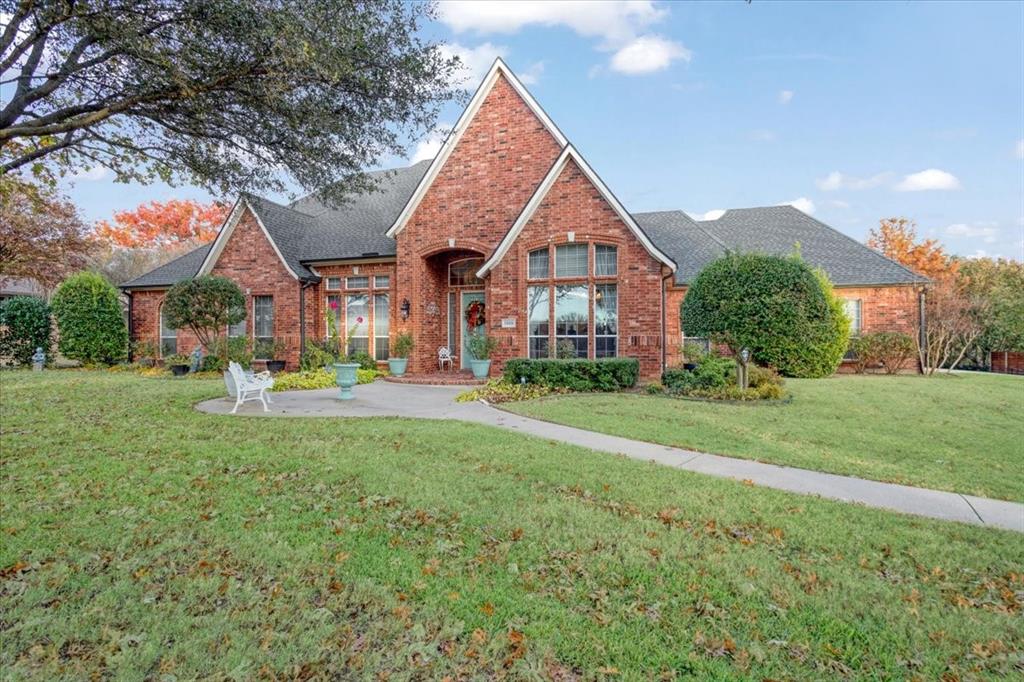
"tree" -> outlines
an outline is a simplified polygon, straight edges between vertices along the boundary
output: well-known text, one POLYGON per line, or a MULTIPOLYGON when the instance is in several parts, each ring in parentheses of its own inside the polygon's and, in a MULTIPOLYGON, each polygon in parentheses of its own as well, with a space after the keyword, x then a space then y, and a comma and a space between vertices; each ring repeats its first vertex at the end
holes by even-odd
POLYGON ((847 347, 850 323, 825 276, 813 270, 797 257, 781 257, 757 254, 728 254, 704 267, 690 286, 681 307, 681 313, 687 336, 709 336, 714 342, 726 344, 736 356, 746 347, 756 363, 769 366, 788 376, 817 377, 829 375, 837 368, 847 347))
POLYGON ((221 333, 229 326, 245 319, 245 298, 241 290, 235 282, 225 277, 212 275, 205 275, 189 280, 180 281, 169 289, 164 300, 163 309, 167 324, 172 328, 190 328, 202 345, 209 351, 215 348, 222 348, 223 362, 227 366, 227 344, 215 344, 221 333))
POLYGON ((114 212, 113 224, 103 219, 96 224, 95 234, 97 238, 116 247, 129 248, 156 248, 194 246, 213 240, 229 210, 224 204, 217 202, 203 204, 193 200, 172 199, 166 202, 151 201, 130 211, 114 212))
POLYGON ((974 364, 981 366, 985 364, 989 351, 1011 351, 1024 352, 1024 263, 1005 259, 978 258, 960 260, 959 275, 963 286, 968 295, 981 298, 986 302, 986 314, 981 320, 983 330, 974 347, 967 354, 975 353, 974 364))
POLYGON ((29 364, 36 349, 41 348, 49 356, 51 348, 51 330, 52 324, 50 308, 43 299, 31 296, 16 296, 0 302, 0 357, 12 359, 21 364, 29 364))
POLYGON ((916 223, 912 220, 901 217, 881 219, 879 228, 870 230, 866 245, 878 251, 915 272, 926 277, 935 279, 956 273, 957 264, 945 251, 941 243, 934 239, 928 239, 918 242, 916 232, 916 223))
POLYGON ((0 193, 0 278, 27 278, 36 280, 45 287, 52 287, 69 274, 85 265, 94 245, 88 234, 88 228, 81 219, 74 205, 53 190, 11 178, 5 178, 0 193))
POLYGON ((459 62, 420 36, 421 23, 434 17, 433 4, 389 0, 338 3, 333 0, 22 0, 2 0, 6 23, 0 30, 0 73, 6 79, 0 104, 0 175, 19 170, 52 176, 73 167, 106 167, 121 181, 184 180, 222 192, 287 190, 289 177, 307 190, 324 188, 326 199, 341 201, 348 193, 373 187, 362 170, 387 153, 402 154, 405 140, 419 137, 433 128, 440 106, 456 96, 449 84, 459 62))
POLYGON ((128 336, 122 308, 117 292, 111 283, 99 274, 91 272, 82 272, 73 275, 60 284, 53 297, 51 304, 58 326, 59 335, 58 348, 66 357, 86 363, 98 363, 111 364, 122 360, 127 356, 128 336))
POLYGON ((918 355, 922 371, 930 377, 940 368, 954 369, 984 332, 984 323, 989 307, 984 297, 972 294, 958 278, 948 276, 936 280, 928 287, 925 297, 925 323, 922 331, 919 320, 916 325, 918 355))

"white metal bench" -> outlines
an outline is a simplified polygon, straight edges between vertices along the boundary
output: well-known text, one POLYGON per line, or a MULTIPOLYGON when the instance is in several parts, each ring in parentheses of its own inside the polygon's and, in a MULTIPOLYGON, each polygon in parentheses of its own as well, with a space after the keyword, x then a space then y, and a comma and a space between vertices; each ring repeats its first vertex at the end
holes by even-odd
POLYGON ((439 370, 444 370, 446 363, 450 371, 454 367, 454 358, 449 347, 443 346, 438 348, 438 356, 439 370))
POLYGON ((235 387, 235 406, 230 413, 234 414, 242 403, 252 400, 259 400, 262 404, 265 412, 269 411, 267 404, 270 400, 266 393, 274 384, 274 380, 267 371, 258 374, 246 373, 238 363, 231 361, 229 365, 229 371, 235 387))

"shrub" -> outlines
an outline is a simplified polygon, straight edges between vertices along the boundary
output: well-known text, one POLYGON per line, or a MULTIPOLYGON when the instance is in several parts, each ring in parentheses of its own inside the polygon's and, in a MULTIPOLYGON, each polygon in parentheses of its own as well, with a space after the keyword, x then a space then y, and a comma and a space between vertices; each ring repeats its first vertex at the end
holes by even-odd
POLYGON ((42 348, 47 356, 47 362, 51 360, 51 332, 52 324, 50 307, 43 299, 27 296, 18 296, 0 302, 0 357, 9 358, 20 364, 29 364, 37 348, 42 348))
POLYGON ((664 393, 665 389, 664 385, 658 382, 653 382, 646 385, 645 390, 647 394, 652 395, 659 395, 664 393))
POLYGON ((709 353, 703 346, 697 343, 689 342, 684 344, 683 343, 682 352, 683 360, 687 363, 698 363, 709 353))
MULTIPOLYGON (((169 326, 176 329, 190 328, 203 346, 208 350, 214 347, 224 329, 245 319, 245 296, 235 282, 223 276, 205 275, 193 279, 180 281, 169 289, 163 302, 163 311, 169 326)), ((227 361, 223 354, 221 359, 227 361)))
POLYGON ((276 338, 270 339, 261 339, 256 341, 253 347, 254 356, 266 360, 277 360, 282 359, 287 350, 287 345, 284 340, 276 338))
POLYGON ((516 358, 505 363, 505 377, 515 384, 525 377, 527 383, 566 388, 573 391, 614 391, 635 386, 639 377, 639 361, 634 358, 611 358, 594 360, 578 359, 567 360, 555 359, 528 359, 516 358))
POLYGON ((176 365, 186 365, 190 366, 192 361, 190 356, 182 354, 175 354, 164 357, 164 365, 168 367, 176 365))
POLYGON ((541 384, 528 384, 514 383, 504 377, 499 379, 493 379, 483 386, 459 394, 456 398, 456 402, 470 402, 480 400, 484 400, 490 403, 501 403, 528 400, 555 393, 567 393, 566 388, 557 388, 541 384))
POLYGON ((141 365, 146 366, 152 366, 158 356, 158 350, 157 346, 153 341, 147 340, 139 340, 131 343, 132 355, 135 361, 141 365))
POLYGON ((865 374, 868 368, 873 367, 879 364, 878 352, 876 341, 873 335, 869 334, 864 336, 855 337, 850 340, 849 348, 852 355, 853 365, 854 371, 858 374, 865 374))
POLYGON ((222 372, 226 370, 229 362, 235 362, 245 369, 250 368, 254 357, 251 341, 245 337, 237 337, 227 338, 219 337, 214 340, 208 355, 203 358, 202 371, 222 372))
POLYGON ((781 388, 783 385, 783 379, 774 369, 758 366, 753 364, 749 364, 747 373, 748 385, 749 388, 757 389, 766 386, 777 386, 781 388))
POLYGON ((567 339, 563 339, 558 341, 555 348, 555 354, 557 359, 573 359, 577 358, 577 353, 575 344, 571 341, 567 339))
POLYGON ((300 368, 303 370, 309 370, 326 367, 337 361, 339 342, 335 339, 321 342, 314 340, 308 340, 306 349, 303 353, 300 359, 300 368))
POLYGON ((482 331, 476 333, 470 334, 467 346, 470 354, 473 359, 480 360, 488 360, 498 346, 498 340, 482 331))
POLYGON ((869 335, 874 337, 875 351, 879 362, 888 375, 898 373, 915 352, 915 344, 913 338, 904 333, 896 332, 879 332, 869 335))
POLYGON ((350 355, 346 358, 346 362, 359 364, 361 369, 366 370, 371 370, 376 371, 377 364, 372 356, 365 352, 359 352, 350 355))
POLYGON ((117 292, 111 283, 102 276, 92 272, 82 272, 69 277, 57 289, 52 300, 52 309, 58 325, 59 336, 58 349, 66 357, 86 363, 98 363, 111 364, 125 359, 127 355, 128 339, 127 329, 117 292))
POLYGON ((390 355, 396 359, 408 358, 414 347, 414 340, 412 335, 406 331, 396 336, 392 344, 390 355))
MULTIPOLYGON (((321 367, 308 370, 304 370, 297 372, 283 372, 276 375, 274 379, 274 385, 271 390, 275 392, 295 390, 312 390, 336 387, 335 373, 321 367)), ((358 369, 357 374, 357 384, 364 384, 371 383, 379 377, 380 373, 375 370, 358 369)))
POLYGON ((825 277, 814 271, 797 257, 782 257, 754 254, 741 255, 729 254, 713 262, 703 269, 688 290, 680 311, 688 334, 708 337, 725 344, 735 353, 747 346, 756 362, 774 367, 786 376, 819 377, 833 373, 846 350, 849 322, 842 309, 842 302, 834 295, 825 277))
POLYGON ((670 368, 663 374, 662 381, 668 391, 674 393, 688 393, 695 390, 722 388, 731 382, 735 383, 735 362, 728 358, 723 358, 713 354, 705 354, 696 364, 696 369, 688 370, 681 368, 670 368))

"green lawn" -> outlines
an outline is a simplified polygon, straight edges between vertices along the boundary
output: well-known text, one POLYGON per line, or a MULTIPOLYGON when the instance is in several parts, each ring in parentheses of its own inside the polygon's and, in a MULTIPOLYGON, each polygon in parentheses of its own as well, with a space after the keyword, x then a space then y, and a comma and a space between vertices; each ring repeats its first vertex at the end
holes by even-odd
POLYGON ((840 474, 1024 502, 1024 378, 1004 375, 956 374, 926 378, 918 376, 835 376, 827 379, 787 380, 793 401, 782 404, 721 404, 633 394, 591 394, 554 397, 502 406, 520 414, 630 438, 744 458, 840 474))
POLYGON ((1024 658, 1024 545, 1019 534, 910 517, 749 486, 463 423, 404 420, 266 419, 213 416, 193 411, 194 401, 222 393, 220 381, 153 379, 103 372, 53 371, 40 374, 0 372, 0 668, 5 679, 363 678, 422 679, 492 677, 504 672, 515 678, 690 676, 704 678, 1001 678, 1018 674, 1024 658))

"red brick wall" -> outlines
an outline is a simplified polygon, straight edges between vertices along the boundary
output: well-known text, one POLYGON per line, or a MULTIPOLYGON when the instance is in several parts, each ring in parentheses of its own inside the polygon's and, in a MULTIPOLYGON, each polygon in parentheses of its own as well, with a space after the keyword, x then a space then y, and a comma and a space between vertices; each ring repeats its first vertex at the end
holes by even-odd
POLYGON ((400 301, 406 297, 412 304, 410 320, 396 322, 396 330, 411 330, 416 340, 416 347, 410 361, 409 372, 436 370, 436 348, 446 342, 447 289, 440 276, 451 257, 429 258, 444 251, 455 250, 486 256, 493 251, 561 151, 560 145, 502 75, 496 82, 428 191, 397 238, 398 267, 395 298, 400 301))
MULTIPOLYGON (((881 331, 894 331, 914 335, 918 312, 918 293, 913 286, 879 286, 877 287, 835 287, 836 295, 844 299, 861 300, 862 334, 881 331)), ((667 365, 672 366, 681 363, 680 347, 681 333, 680 307, 686 292, 686 286, 669 289, 667 300, 667 365)), ((844 372, 844 366, 839 369, 844 372)))
MULTIPOLYGON (((617 283, 618 313, 618 356, 639 358, 643 378, 659 377, 661 373, 662 266, 644 248, 574 162, 570 162, 552 186, 544 200, 521 232, 513 246, 491 272, 488 285, 489 334, 498 338, 502 344, 494 357, 496 372, 510 358, 528 355, 527 303, 526 298, 528 252, 541 247, 568 243, 568 232, 574 232, 575 243, 605 244, 617 246, 617 277, 594 279, 594 255, 592 247, 589 254, 590 283, 617 283), (500 328, 502 318, 515 318, 515 330, 500 328)), ((590 324, 588 346, 593 356, 595 330, 590 324)), ((556 284, 581 283, 580 279, 552 280, 556 284)), ((593 291, 591 287, 589 305, 593 311, 593 291)), ((553 326, 555 313, 552 306, 550 317, 553 326)))

